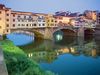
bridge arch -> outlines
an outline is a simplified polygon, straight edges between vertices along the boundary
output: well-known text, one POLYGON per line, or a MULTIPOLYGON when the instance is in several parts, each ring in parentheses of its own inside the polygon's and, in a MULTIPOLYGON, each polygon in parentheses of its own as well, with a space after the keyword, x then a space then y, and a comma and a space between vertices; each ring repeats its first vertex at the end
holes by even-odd
POLYGON ((38 30, 32 29, 26 30, 28 29, 22 29, 24 30, 18 29, 12 29, 10 33, 21 33, 33 36, 36 38, 43 38, 44 36, 43 32, 38 30))
POLYGON ((29 36, 34 36, 34 33, 27 31, 21 30, 17 30, 10 33, 19 34, 21 33, 22 34, 31 35, 29 36))
POLYGON ((76 36, 76 32, 77 33, 75 29, 71 28, 70 28, 62 27, 64 28, 59 28, 53 31, 53 35, 58 31, 62 31, 64 35, 72 36, 76 36))
POLYGON ((93 35, 95 32, 95 30, 93 29, 87 28, 85 29, 84 30, 84 34, 85 36, 89 35, 93 35))

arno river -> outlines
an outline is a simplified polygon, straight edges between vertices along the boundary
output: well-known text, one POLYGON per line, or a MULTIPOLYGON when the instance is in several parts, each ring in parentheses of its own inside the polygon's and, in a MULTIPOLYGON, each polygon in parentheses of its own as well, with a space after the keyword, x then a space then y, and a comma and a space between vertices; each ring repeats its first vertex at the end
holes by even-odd
POLYGON ((100 37, 94 37, 96 38, 90 37, 75 37, 63 36, 63 37, 60 35, 55 36, 53 41, 47 40, 37 40, 32 36, 27 35, 23 34, 10 34, 6 36, 9 37, 7 38, 14 42, 14 44, 22 49, 27 53, 27 56, 32 59, 39 63, 40 67, 44 70, 48 70, 53 72, 57 74, 58 75, 100 75, 100 37))

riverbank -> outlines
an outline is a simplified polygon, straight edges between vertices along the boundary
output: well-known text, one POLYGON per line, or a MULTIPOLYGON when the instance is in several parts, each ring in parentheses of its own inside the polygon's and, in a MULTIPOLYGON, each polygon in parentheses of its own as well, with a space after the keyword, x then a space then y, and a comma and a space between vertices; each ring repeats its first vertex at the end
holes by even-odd
POLYGON ((42 70, 36 62, 27 57, 27 55, 22 51, 24 50, 22 50, 18 47, 15 46, 11 41, 7 40, 3 40, 2 42, 1 40, 1 45, 3 49, 4 55, 5 60, 8 72, 9 75, 54 75, 54 74, 48 71, 46 71, 42 70))
POLYGON ((8 75, 7 70, 4 59, 3 55, 2 48, 0 48, 0 75, 8 75))

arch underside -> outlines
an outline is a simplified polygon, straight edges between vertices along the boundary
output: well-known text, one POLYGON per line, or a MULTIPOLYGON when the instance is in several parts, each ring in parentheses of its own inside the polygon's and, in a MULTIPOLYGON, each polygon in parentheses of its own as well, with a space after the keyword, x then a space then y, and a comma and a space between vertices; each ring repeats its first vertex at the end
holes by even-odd
POLYGON ((76 36, 76 31, 72 29, 64 28, 60 28, 62 29, 58 29, 53 32, 53 34, 57 32, 58 31, 62 31, 64 35, 71 36, 76 36))
POLYGON ((93 35, 95 31, 94 29, 85 29, 84 31, 84 35, 93 35))
POLYGON ((29 34, 27 33, 31 34, 34 34, 34 36, 39 38, 43 38, 44 35, 41 33, 41 31, 33 29, 11 29, 11 33, 15 33, 19 31, 20 34, 20 31, 24 33, 24 31, 26 35, 26 33, 29 34))

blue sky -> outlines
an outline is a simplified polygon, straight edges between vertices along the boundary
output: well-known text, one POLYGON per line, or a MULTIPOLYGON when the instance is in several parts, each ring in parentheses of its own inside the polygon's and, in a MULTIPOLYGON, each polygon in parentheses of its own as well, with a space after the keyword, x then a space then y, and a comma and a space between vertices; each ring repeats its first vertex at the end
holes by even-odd
POLYGON ((83 11, 88 9, 89 10, 100 10, 100 0, 0 0, 0 3, 4 4, 8 7, 12 8, 13 10, 20 11, 27 11, 39 13, 39 12, 42 13, 53 13, 57 11, 64 11, 79 12, 83 12, 83 11))

